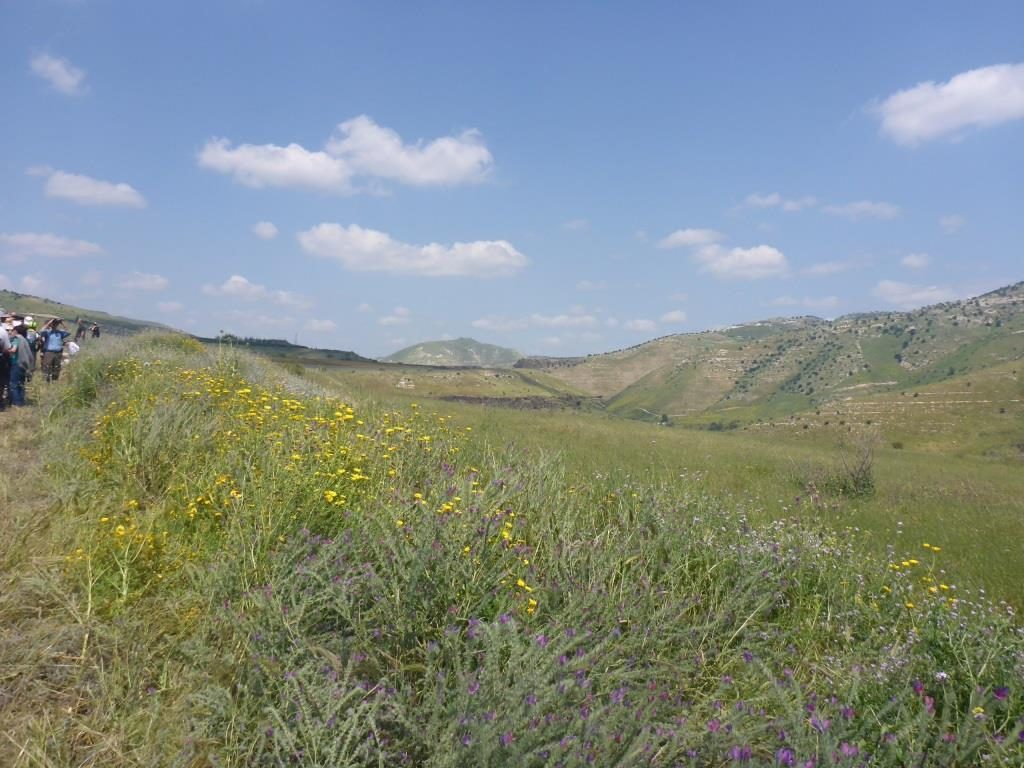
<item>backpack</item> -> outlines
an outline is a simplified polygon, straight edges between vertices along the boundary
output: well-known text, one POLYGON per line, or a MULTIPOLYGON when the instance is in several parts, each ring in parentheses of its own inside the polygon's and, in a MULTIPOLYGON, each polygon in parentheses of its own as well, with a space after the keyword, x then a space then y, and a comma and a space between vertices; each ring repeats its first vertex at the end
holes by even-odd
POLYGON ((30 344, 26 338, 19 335, 12 341, 12 362, 20 367, 23 371, 27 372, 33 370, 35 366, 35 355, 30 344))

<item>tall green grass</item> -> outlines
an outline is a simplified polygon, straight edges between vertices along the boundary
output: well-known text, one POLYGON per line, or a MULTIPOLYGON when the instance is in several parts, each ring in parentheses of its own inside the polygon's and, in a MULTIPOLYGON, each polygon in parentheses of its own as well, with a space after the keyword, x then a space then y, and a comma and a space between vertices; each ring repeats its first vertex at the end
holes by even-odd
POLYGON ((419 407, 398 413, 370 403, 344 404, 315 393, 301 397, 286 387, 296 384, 239 356, 199 352, 176 340, 156 336, 79 361, 69 382, 49 394, 45 446, 51 523, 14 562, 13 589, 0 599, 5 696, 0 712, 10 765, 381 765, 928 765, 1019 764, 1024 758, 1024 635, 1012 612, 943 582, 932 549, 880 559, 865 555, 857 532, 794 519, 758 524, 741 502, 724 503, 685 482, 642 482, 607 473, 579 477, 548 453, 488 447, 471 423, 457 423, 419 407))

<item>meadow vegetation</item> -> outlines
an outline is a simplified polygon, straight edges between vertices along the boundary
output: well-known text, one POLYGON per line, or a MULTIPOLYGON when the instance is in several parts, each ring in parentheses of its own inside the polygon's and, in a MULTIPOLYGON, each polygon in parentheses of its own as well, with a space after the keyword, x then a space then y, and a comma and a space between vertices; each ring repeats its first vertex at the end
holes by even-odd
MULTIPOLYGON (((0 628, 0 763, 13 766, 558 765, 1018 765, 1024 762, 1024 632, 1013 610, 947 575, 945 540, 904 538, 877 556, 861 530, 810 514, 766 516, 755 498, 710 485, 697 468, 680 473, 676 457, 624 456, 586 441, 588 426, 576 426, 567 464, 544 435, 571 428, 568 421, 532 416, 536 430, 501 431, 529 415, 340 399, 310 380, 228 350, 207 350, 179 336, 149 335, 88 350, 63 382, 42 393, 38 486, 46 507, 5 516, 0 628)), ((18 450, 27 450, 27 415, 19 415, 18 450)), ((749 472, 774 471, 755 457, 747 459, 749 472)), ((0 485, 5 503, 21 493, 0 485)), ((707 442, 731 436, 692 432, 707 442)))

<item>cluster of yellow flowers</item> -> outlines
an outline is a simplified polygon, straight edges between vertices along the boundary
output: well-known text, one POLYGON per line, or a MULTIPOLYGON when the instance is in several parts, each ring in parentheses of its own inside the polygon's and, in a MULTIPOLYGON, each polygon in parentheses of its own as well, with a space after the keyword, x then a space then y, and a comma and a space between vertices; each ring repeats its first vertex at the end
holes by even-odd
MULTIPOLYGON (((453 475, 461 444, 469 437, 470 428, 456 428, 449 417, 425 413, 416 403, 406 412, 389 411, 361 418, 352 405, 319 396, 300 401, 287 391, 250 382, 231 371, 146 364, 127 357, 110 368, 109 379, 120 382, 115 401, 109 402, 93 425, 91 441, 82 453, 99 479, 132 494, 118 513, 100 515, 93 544, 68 556, 69 564, 98 557, 135 576, 134 590, 143 589, 167 577, 190 560, 215 554, 223 530, 238 515, 256 516, 282 540, 299 526, 324 529, 340 526, 344 511, 368 500, 384 500, 397 512, 394 525, 405 529, 422 515, 463 516, 463 495, 477 499, 486 493, 477 467, 464 468, 445 490, 423 478, 442 463, 453 475), (186 409, 177 438, 184 445, 174 446, 172 479, 162 488, 133 485, 132 478, 147 478, 152 455, 144 448, 153 424, 166 409, 186 409), (391 503, 411 492, 411 504, 391 503)), ((530 561, 513 554, 526 546, 513 510, 501 507, 494 509, 488 543, 526 566, 530 561)), ((502 568, 528 614, 536 611, 538 602, 525 578, 502 568)), ((476 523, 467 519, 459 529, 464 537, 476 523)))
MULTIPOLYGON (((943 597, 948 607, 956 606, 957 598, 945 594, 956 589, 934 577, 935 565, 934 560, 931 564, 925 565, 927 572, 917 577, 915 581, 923 587, 925 597, 943 597)), ((922 566, 922 562, 916 558, 909 558, 890 563, 888 567, 893 572, 899 574, 910 574, 916 569, 922 566)), ((941 547, 924 542, 922 547, 935 555, 942 551, 941 547)), ((904 601, 904 607, 911 610, 916 607, 912 598, 904 601)), ((893 594, 893 588, 885 584, 882 589, 885 594, 893 594)))

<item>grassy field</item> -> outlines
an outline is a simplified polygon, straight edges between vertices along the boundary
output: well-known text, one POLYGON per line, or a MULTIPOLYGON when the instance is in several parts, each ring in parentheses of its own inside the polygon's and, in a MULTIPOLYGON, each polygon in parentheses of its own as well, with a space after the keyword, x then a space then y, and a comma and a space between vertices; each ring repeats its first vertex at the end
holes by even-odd
MULTIPOLYGON (((874 519, 884 502, 932 483, 950 493, 958 474, 974 483, 961 499, 1004 498, 1006 469, 987 478, 981 464, 939 472, 924 453, 881 447, 876 457, 876 495, 862 504, 809 499, 802 482, 833 483, 837 472, 824 429, 781 440, 766 433, 720 433, 664 428, 593 414, 499 410, 444 403, 338 398, 314 379, 230 351, 217 354, 179 337, 150 336, 90 348, 55 386, 34 389, 35 408, 18 413, 7 446, 41 469, 28 487, 0 486, 5 499, 31 498, 5 519, 0 600, 0 764, 15 766, 147 766, 808 765, 1019 765, 1024 757, 1024 633, 1013 612, 957 579, 971 570, 984 580, 1006 534, 965 558, 969 538, 952 539, 956 524, 874 519), (878 524, 870 534, 854 529, 860 515, 878 524)), ((923 513, 919 489, 908 500, 923 513)))

